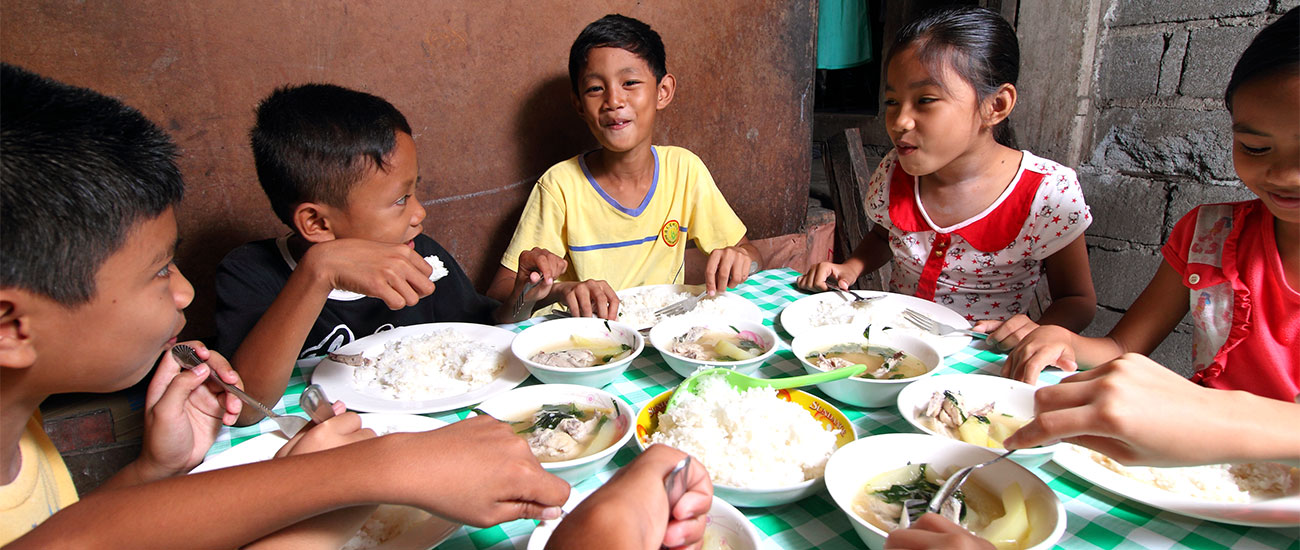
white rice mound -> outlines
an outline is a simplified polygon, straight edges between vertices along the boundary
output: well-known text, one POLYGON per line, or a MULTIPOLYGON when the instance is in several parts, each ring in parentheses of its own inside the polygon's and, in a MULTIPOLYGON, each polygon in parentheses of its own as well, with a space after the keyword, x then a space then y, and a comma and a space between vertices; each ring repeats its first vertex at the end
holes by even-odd
POLYGON ((446 276, 449 273, 442 261, 436 255, 424 256, 424 259, 432 268, 432 272, 428 279, 432 282, 435 282, 446 276))
MULTIPOLYGON (((658 321, 655 311, 694 295, 689 292, 675 292, 672 287, 659 287, 620 296, 618 320, 638 329, 653 327, 658 321)), ((681 316, 700 315, 713 315, 744 314, 751 310, 742 308, 748 304, 743 298, 725 293, 720 293, 714 296, 704 296, 692 310, 681 316)), ((678 317, 666 316, 662 318, 678 317)))
POLYGON ((890 305, 873 302, 848 302, 838 298, 817 302, 816 307, 807 319, 808 325, 815 327, 830 325, 857 325, 865 327, 869 325, 876 329, 885 329, 916 337, 937 348, 943 349, 944 337, 920 329, 903 318, 901 308, 896 305, 890 305))
POLYGON ((720 378, 708 378, 697 387, 699 394, 684 394, 673 408, 659 415, 657 431, 650 436, 650 441, 675 447, 698 458, 708 471, 714 483, 735 488, 782 488, 822 477, 827 460, 836 449, 837 431, 828 430, 799 405, 778 398, 774 389, 755 388, 739 392, 720 378))
POLYGON ((1233 503, 1247 503, 1257 499, 1275 498, 1295 493, 1300 486, 1300 470, 1276 463, 1216 464, 1203 466, 1158 468, 1154 467, 1125 466, 1100 453, 1076 447, 1076 452, 1084 453, 1097 463, 1115 472, 1145 484, 1170 492, 1203 500, 1233 503))
POLYGON ((394 340, 387 343, 384 350, 370 366, 355 368, 354 379, 358 388, 396 400, 425 400, 451 395, 459 395, 490 383, 505 366, 505 357, 501 352, 485 344, 475 341, 452 329, 444 329, 424 334, 394 340))

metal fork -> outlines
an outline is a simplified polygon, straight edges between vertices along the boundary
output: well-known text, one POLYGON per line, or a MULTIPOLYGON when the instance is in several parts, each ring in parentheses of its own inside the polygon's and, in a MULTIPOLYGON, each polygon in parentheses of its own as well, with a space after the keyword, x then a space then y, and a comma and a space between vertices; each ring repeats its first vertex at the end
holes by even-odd
POLYGON ((1001 455, 983 463, 963 468, 959 470, 947 479, 930 501, 927 510, 932 513, 939 513, 945 501, 949 500, 953 496, 974 470, 993 464, 1006 458, 1017 450, 1013 449, 1006 452, 1001 455))
POLYGON ((923 330, 938 335, 947 335, 955 332, 968 335, 978 339, 987 339, 988 335, 984 333, 966 329, 956 328, 933 319, 919 312, 909 309, 904 309, 902 314, 904 319, 923 330))
MULTIPOLYGON (((287 437, 292 438, 310 422, 302 417, 275 414, 271 409, 250 396, 238 388, 225 382, 213 373, 210 379, 215 381, 228 392, 235 395, 245 403, 274 421, 287 437)), ((187 345, 179 344, 171 347, 171 352, 180 364, 187 369, 193 369, 202 363, 194 349, 187 345)))
POLYGON ((681 315, 694 309, 700 300, 707 294, 707 289, 696 295, 691 296, 655 311, 655 317, 681 315))

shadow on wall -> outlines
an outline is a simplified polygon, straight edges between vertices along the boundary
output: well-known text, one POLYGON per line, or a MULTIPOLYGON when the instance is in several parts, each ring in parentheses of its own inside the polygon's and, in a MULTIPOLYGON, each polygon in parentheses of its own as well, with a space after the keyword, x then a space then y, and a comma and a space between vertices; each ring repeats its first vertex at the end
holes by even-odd
POLYGON ((488 253, 481 266, 465 266, 478 288, 485 291, 499 267, 499 260, 509 244, 528 196, 537 179, 551 166, 581 153, 599 146, 573 108, 571 85, 567 75, 558 75, 543 81, 531 90, 516 113, 514 120, 516 155, 520 163, 512 173, 523 174, 523 179, 508 186, 508 196, 489 199, 509 201, 513 205, 508 214, 488 232, 486 245, 488 253))

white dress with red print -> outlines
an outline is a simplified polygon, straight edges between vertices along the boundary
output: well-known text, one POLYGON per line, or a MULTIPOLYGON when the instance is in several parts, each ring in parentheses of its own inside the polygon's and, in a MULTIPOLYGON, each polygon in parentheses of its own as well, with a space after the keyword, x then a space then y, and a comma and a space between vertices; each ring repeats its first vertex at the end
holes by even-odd
POLYGON ((969 320, 992 319, 1003 320, 1022 312, 1036 319, 1050 302, 1041 262, 1081 236, 1092 221, 1074 170, 1024 151, 1017 177, 987 210, 949 227, 936 227, 920 201, 918 181, 898 167, 896 150, 888 153, 872 176, 866 199, 866 212, 872 221, 888 229, 892 258, 888 290, 934 301, 964 315, 969 320))

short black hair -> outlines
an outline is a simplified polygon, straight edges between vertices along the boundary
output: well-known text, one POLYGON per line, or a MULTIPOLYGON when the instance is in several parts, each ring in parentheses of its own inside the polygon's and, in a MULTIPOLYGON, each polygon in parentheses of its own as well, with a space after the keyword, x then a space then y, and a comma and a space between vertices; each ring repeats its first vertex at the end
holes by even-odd
POLYGON ((396 147, 396 132, 412 133, 406 118, 389 102, 374 95, 329 84, 308 84, 278 88, 260 103, 256 111, 256 123, 249 133, 258 178, 276 215, 288 226, 293 227, 292 215, 295 207, 305 202, 317 202, 337 207, 345 206, 350 189, 362 179, 368 167, 387 170, 386 156, 396 147))
POLYGON ((1260 31, 1242 54, 1234 68, 1225 91, 1225 106, 1231 112, 1233 108, 1232 99, 1235 92, 1242 84, 1256 79, 1300 73, 1300 7, 1290 9, 1280 18, 1260 31))
POLYGON ((0 66, 0 197, 0 287, 27 290, 69 307, 85 304, 95 296, 95 276, 103 262, 122 247, 130 231, 140 222, 152 220, 181 201, 185 185, 175 161, 177 148, 166 134, 135 109, 91 90, 66 85, 5 63, 0 66))
POLYGON ((581 72, 587 63, 590 50, 602 47, 611 47, 626 50, 646 61, 656 78, 656 85, 667 74, 665 49, 660 35, 644 22, 618 14, 609 14, 585 27, 571 47, 568 66, 573 93, 578 94, 578 81, 581 72))
MULTIPOLYGON (((984 8, 964 6, 943 8, 928 12, 906 24, 897 34, 885 60, 886 67, 895 55, 912 46, 917 47, 917 56, 931 72, 937 74, 946 64, 975 90, 978 101, 983 101, 993 94, 1004 84, 1015 85, 1018 79, 1020 55, 1017 36, 1010 24, 997 12, 984 8)), ((1008 120, 1004 120, 993 129, 994 138, 1001 144, 1015 148, 1015 139, 1008 120)))

